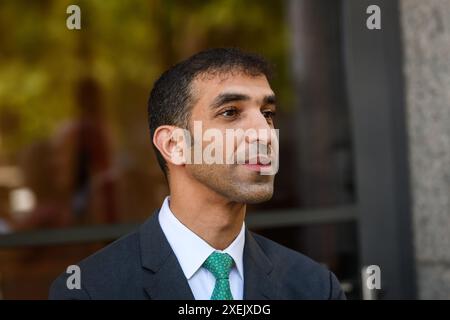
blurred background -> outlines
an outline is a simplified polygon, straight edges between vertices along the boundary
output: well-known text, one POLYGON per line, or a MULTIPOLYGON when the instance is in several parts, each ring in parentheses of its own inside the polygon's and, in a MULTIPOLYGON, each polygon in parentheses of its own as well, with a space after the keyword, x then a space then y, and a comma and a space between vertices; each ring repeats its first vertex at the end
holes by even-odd
POLYGON ((349 299, 450 299, 450 58, 450 0, 372 0, 201 1, 197 0, 69 1, 50 0, 28 1, 3 0, 0 4, 0 299, 46 299, 51 281, 71 265, 135 228, 159 208, 168 190, 153 153, 147 125, 146 103, 153 83, 162 72, 176 62, 206 48, 232 46, 262 54, 275 66, 276 78, 271 82, 279 101, 276 124, 280 131, 280 165, 274 197, 270 202, 250 207, 247 222, 249 228, 327 265, 338 276, 349 299), (381 290, 367 290, 365 267, 376 264, 381 269, 381 290), (67 6, 77 4, 81 10, 81 31, 66 28, 67 6), (381 29, 367 29, 368 5, 380 7, 381 29))

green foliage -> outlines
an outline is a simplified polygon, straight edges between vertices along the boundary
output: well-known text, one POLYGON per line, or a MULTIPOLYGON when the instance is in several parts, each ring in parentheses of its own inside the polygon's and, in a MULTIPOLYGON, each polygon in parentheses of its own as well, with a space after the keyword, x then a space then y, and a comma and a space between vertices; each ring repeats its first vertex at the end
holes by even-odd
POLYGON ((104 92, 107 117, 113 119, 113 127, 118 140, 127 133, 128 127, 136 119, 142 119, 148 93, 155 78, 168 66, 204 48, 219 46, 236 46, 261 53, 275 64, 277 76, 274 85, 283 106, 290 105, 290 95, 288 59, 289 43, 285 9, 282 1, 230 0, 204 1, 194 0, 156 0, 152 1, 94 0, 77 1, 82 13, 81 20, 82 29, 78 31, 68 30, 65 25, 67 16, 66 9, 73 1, 48 0, 44 1, 11 1, 0 3, 0 114, 7 114, 18 119, 18 126, 11 132, 3 133, 2 142, 7 154, 13 155, 25 145, 40 137, 50 136, 63 119, 74 117, 75 106, 73 95, 75 81, 85 75, 94 76, 100 83, 104 92))

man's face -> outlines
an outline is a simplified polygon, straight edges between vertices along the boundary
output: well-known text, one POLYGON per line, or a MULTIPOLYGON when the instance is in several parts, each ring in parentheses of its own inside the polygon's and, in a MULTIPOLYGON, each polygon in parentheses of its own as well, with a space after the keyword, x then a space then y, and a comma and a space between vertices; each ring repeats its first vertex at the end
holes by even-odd
POLYGON ((195 136, 194 123, 201 124, 203 134, 211 129, 222 134, 222 154, 223 161, 219 163, 205 163, 205 158, 201 163, 187 164, 186 169, 188 174, 202 184, 230 201, 242 203, 257 203, 268 200, 272 197, 273 191, 274 173, 270 175, 260 173, 270 167, 264 154, 274 153, 273 145, 278 142, 274 138, 272 129, 274 129, 273 118, 275 114, 275 96, 265 76, 251 76, 238 72, 219 75, 206 75, 198 77, 193 83, 191 92, 194 102, 191 114, 190 127, 194 148, 200 144, 202 151, 215 140, 205 141, 195 136), (243 132, 254 131, 257 135, 234 137, 231 144, 232 160, 230 161, 230 148, 230 143, 225 141, 231 132, 235 132, 237 130, 243 132), (256 153, 253 147, 260 147, 256 153), (261 152, 265 146, 267 148, 266 152, 261 152), (245 160, 237 162, 237 157, 245 160))

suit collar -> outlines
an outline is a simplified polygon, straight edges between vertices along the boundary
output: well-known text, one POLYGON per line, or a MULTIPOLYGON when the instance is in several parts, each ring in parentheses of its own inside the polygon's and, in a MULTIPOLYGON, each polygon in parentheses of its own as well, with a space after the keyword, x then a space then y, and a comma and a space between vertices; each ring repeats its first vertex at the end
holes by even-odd
POLYGON ((163 233, 158 221, 158 210, 140 227, 139 233, 140 241, 142 267, 145 269, 143 279, 144 289, 151 299, 160 300, 193 300, 194 297, 188 283, 178 262, 168 242, 163 233))
MULTIPOLYGON (((170 300, 193 300, 194 296, 185 277, 180 265, 167 240, 160 226, 158 219, 159 209, 139 228, 139 234, 141 253, 141 262, 144 269, 143 283, 145 291, 151 299, 170 300)), ((246 228, 244 251, 244 300, 252 300, 277 299, 277 285, 270 275, 274 266, 251 233, 246 228)))
POLYGON ((264 252, 250 231, 246 230, 246 241, 244 249, 244 300, 254 300, 277 299, 277 283, 272 279, 271 274, 273 269, 273 265, 271 261, 264 252))

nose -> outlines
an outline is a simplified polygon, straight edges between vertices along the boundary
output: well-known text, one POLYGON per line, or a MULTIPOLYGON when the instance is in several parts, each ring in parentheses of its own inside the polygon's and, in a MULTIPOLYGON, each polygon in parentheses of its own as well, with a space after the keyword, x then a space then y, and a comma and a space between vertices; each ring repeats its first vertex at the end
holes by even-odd
POLYGON ((246 135, 245 140, 246 138, 246 143, 250 144, 257 143, 269 146, 271 143, 271 129, 273 129, 273 125, 269 124, 266 118, 259 109, 257 110, 253 110, 249 113, 248 120, 246 124, 246 128, 243 129, 253 131, 257 134, 246 135))

